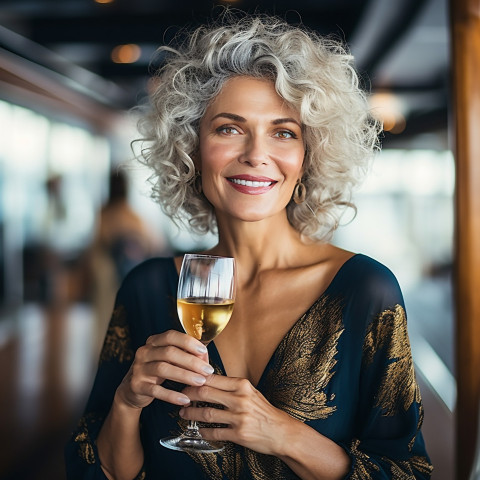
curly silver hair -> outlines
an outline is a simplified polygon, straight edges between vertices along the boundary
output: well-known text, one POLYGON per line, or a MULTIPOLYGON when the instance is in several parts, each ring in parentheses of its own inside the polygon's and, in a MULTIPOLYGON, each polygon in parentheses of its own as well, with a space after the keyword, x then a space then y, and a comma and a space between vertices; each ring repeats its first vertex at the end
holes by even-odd
POLYGON ((287 205, 287 215, 291 225, 302 234, 316 241, 327 241, 338 226, 343 211, 348 207, 355 208, 351 201, 352 190, 363 178, 371 158, 379 147, 378 135, 380 127, 370 114, 365 92, 359 87, 359 79, 352 65, 353 59, 342 43, 332 38, 320 36, 301 27, 293 26, 276 17, 253 15, 233 20, 226 15, 218 24, 199 27, 177 48, 166 46, 159 49, 167 59, 154 77, 155 87, 150 97, 150 104, 141 115, 138 124, 141 146, 139 160, 151 168, 152 196, 173 220, 189 225, 193 232, 202 234, 217 229, 213 206, 195 187, 196 172, 192 158, 199 147, 199 126, 209 104, 218 94, 227 80, 235 76, 246 76, 271 80, 280 96, 299 113, 303 126, 306 153, 302 181, 307 191, 305 203, 297 204, 292 201, 287 205))

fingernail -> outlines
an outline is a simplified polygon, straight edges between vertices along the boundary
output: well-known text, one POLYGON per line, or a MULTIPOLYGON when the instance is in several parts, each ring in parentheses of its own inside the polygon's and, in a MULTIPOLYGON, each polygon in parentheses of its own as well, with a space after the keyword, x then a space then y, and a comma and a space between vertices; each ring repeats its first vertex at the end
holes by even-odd
POLYGON ((194 378, 193 376, 193 381, 198 384, 203 385, 206 381, 205 377, 201 376, 195 376, 194 378))
POLYGON ((185 408, 181 408, 179 411, 179 415, 183 417, 183 416, 185 412, 185 408))
POLYGON ((214 369, 211 365, 207 365, 202 368, 202 370, 207 374, 212 374, 214 373, 214 369))
POLYGON ((178 402, 182 404, 185 404, 186 405, 190 403, 190 399, 188 397, 182 396, 180 397, 178 397, 178 402))
POLYGON ((197 346, 197 350, 198 352, 203 354, 208 352, 207 348, 203 345, 199 346, 197 346))

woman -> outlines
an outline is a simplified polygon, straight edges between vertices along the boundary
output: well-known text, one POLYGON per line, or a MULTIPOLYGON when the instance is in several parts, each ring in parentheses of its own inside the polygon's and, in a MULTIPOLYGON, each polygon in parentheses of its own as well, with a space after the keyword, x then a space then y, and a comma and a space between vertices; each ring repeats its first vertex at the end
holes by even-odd
POLYGON ((207 348, 182 332, 174 307, 180 258, 150 260, 132 271, 119 291, 93 390, 84 416, 67 449, 69 478, 255 479, 428 478, 432 472, 420 430, 423 412, 410 352, 402 296, 393 274, 375 260, 340 249, 328 243, 344 208, 350 205, 350 193, 377 147, 378 125, 371 119, 348 54, 341 45, 268 17, 247 17, 237 22, 197 30, 179 50, 167 49, 168 59, 159 73, 150 111, 141 121, 143 160, 155 170, 154 194, 171 218, 186 219, 196 233, 218 229, 218 244, 208 253, 235 257, 238 271, 237 294, 233 316, 224 331, 207 348), (187 454, 164 449, 157 440, 177 431, 189 418, 215 425, 201 430, 206 439, 227 442, 221 454, 187 454), (190 406, 193 400, 223 405, 224 409, 190 406))

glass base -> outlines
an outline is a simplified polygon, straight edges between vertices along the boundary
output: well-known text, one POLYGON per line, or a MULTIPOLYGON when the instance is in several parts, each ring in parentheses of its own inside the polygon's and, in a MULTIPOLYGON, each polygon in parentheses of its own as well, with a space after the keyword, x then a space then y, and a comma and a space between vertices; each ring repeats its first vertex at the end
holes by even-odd
POLYGON ((187 452, 208 453, 216 453, 221 451, 225 448, 223 444, 208 441, 202 438, 199 433, 194 430, 191 432, 186 432, 180 436, 163 438, 158 442, 165 447, 174 450, 187 452))

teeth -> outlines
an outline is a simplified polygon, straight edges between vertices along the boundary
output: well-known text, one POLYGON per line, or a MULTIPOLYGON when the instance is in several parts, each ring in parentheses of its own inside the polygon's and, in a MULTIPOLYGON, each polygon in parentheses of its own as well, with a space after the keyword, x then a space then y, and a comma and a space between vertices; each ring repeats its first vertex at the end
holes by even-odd
POLYGON ((270 186, 273 182, 267 182, 253 181, 237 179, 229 179, 231 182, 239 185, 251 187, 266 187, 270 186))

